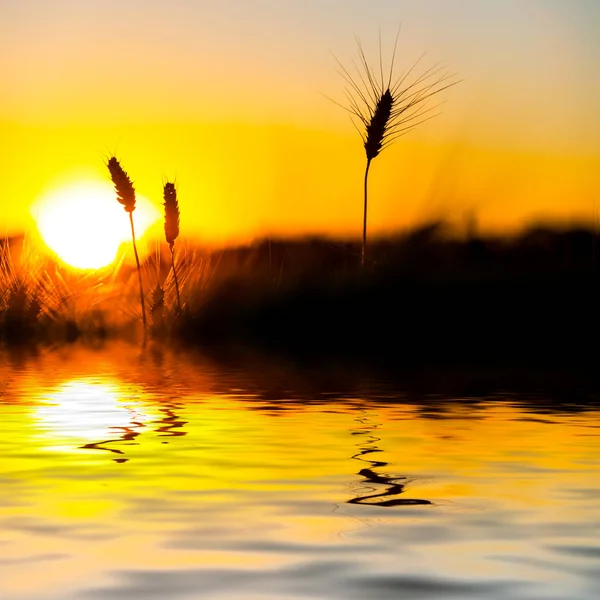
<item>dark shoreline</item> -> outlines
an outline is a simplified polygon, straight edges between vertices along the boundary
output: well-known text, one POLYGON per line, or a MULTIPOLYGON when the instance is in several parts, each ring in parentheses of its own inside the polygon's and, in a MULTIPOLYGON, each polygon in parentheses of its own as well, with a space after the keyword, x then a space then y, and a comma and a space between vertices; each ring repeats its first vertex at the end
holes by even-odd
MULTIPOLYGON (((596 233, 586 228, 557 229, 534 227, 513 238, 481 238, 472 232, 466 240, 448 235, 442 224, 434 223, 394 237, 372 240, 366 266, 360 269, 360 244, 316 238, 289 240, 263 240, 252 245, 184 256, 180 262, 185 308, 179 316, 169 302, 151 309, 150 339, 183 345, 217 355, 225 348, 250 348, 249 353, 279 358, 304 366, 336 363, 393 373, 397 370, 409 372, 431 368, 550 372, 580 372, 588 387, 598 369, 598 345, 600 338, 600 275, 596 233)), ((134 318, 118 323, 110 321, 110 311, 120 311, 128 299, 115 293, 105 312, 60 313, 52 306, 45 307, 39 296, 26 294, 37 282, 27 286, 17 277, 5 293, 5 306, 0 312, 0 342, 7 346, 58 345, 82 341, 95 345, 114 338, 139 341, 142 331, 134 318)), ((156 265, 146 262, 146 277, 157 277, 156 265)), ((157 275, 166 279, 170 263, 161 263, 164 273, 157 275)))
POLYGON ((398 362, 411 365, 428 364, 482 364, 547 366, 596 366, 598 357, 600 293, 597 278, 570 274, 563 277, 514 279, 509 282, 438 281, 373 278, 262 295, 259 302, 230 301, 229 294, 244 298, 244 290, 222 290, 196 314, 187 315, 177 327, 177 336, 187 344, 255 346, 268 353, 294 356, 300 359, 320 361, 332 357, 384 364, 398 362))

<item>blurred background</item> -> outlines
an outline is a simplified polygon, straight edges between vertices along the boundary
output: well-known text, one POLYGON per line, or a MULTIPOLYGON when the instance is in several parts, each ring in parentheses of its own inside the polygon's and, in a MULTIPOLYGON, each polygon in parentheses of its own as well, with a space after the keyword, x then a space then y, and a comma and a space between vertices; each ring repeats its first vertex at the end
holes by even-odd
POLYGON ((325 97, 342 100, 344 86, 331 51, 347 66, 357 57, 355 33, 376 65, 380 27, 385 61, 390 59, 397 27, 403 23, 395 69, 400 74, 425 51, 424 68, 440 61, 465 81, 444 94, 443 114, 398 141, 375 162, 371 177, 370 232, 388 233, 441 217, 459 225, 474 222, 484 231, 514 230, 534 221, 593 223, 598 196, 600 168, 600 81, 596 75, 600 57, 600 5, 594 0, 240 0, 52 0, 4 0, 0 7, 0 170, 2 174, 1 234, 12 235, 30 227, 42 200, 73 187, 109 180, 104 162, 116 153, 141 194, 159 209, 163 181, 177 179, 184 235, 204 243, 241 242, 266 234, 285 235, 323 233, 341 236, 361 234, 364 149, 346 113, 325 97))

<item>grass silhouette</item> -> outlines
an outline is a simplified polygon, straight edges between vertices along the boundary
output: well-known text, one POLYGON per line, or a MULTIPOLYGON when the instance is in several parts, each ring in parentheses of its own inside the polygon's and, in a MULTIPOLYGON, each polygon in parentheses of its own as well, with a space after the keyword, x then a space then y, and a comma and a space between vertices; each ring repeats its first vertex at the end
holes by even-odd
MULTIPOLYGON (((587 228, 555 229, 536 227, 511 238, 476 236, 466 239, 445 230, 443 224, 434 223, 394 237, 373 239, 370 248, 371 267, 367 273, 355 270, 361 247, 360 241, 316 238, 258 241, 250 245, 206 250, 182 240, 177 267, 183 313, 178 309, 169 250, 164 244, 158 256, 152 254, 140 262, 141 275, 148 280, 156 275, 165 286, 158 285, 152 295, 151 313, 154 326, 148 332, 197 346, 236 345, 271 351, 275 354, 335 359, 352 356, 358 360, 406 365, 431 360, 440 362, 515 361, 525 364, 540 362, 595 364, 596 352, 589 352, 589 342, 600 334, 600 320, 597 311, 600 295, 597 267, 593 254, 595 234, 587 228), (352 326, 357 309, 365 316, 359 327, 352 326)), ((136 320, 137 263, 124 263, 96 272, 77 272, 48 258, 36 257, 24 241, 12 240, 0 246, 0 338, 8 343, 69 341, 77 338, 134 337, 136 320)))
POLYGON ((520 363, 578 361, 587 364, 596 357, 587 351, 588 341, 600 333, 597 305, 600 299, 598 277, 593 264, 593 233, 584 229, 564 230, 534 229, 512 239, 492 238, 460 239, 444 235, 442 226, 433 224, 393 238, 373 239, 370 252, 373 265, 367 273, 356 271, 354 262, 362 247, 354 241, 343 242, 320 239, 275 241, 254 246, 223 251, 218 257, 218 268, 200 302, 191 299, 177 335, 199 345, 226 344, 263 348, 277 355, 291 354, 319 359, 350 357, 407 364, 424 361, 516 361, 520 363), (269 260, 282 275, 275 282, 269 278, 269 260), (353 325, 356 312, 364 315, 359 327, 353 325))

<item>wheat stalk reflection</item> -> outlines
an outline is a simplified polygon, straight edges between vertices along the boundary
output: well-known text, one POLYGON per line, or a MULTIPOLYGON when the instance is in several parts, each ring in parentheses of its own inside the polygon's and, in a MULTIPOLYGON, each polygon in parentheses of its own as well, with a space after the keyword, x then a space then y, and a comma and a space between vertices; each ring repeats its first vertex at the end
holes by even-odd
POLYGON ((396 497, 405 492, 405 487, 409 480, 406 476, 395 477, 376 472, 375 469, 383 468, 389 465, 387 461, 364 458, 369 455, 383 452, 377 445, 382 439, 373 434, 380 425, 370 423, 365 410, 362 416, 355 419, 362 426, 351 432, 353 436, 365 436, 364 441, 358 444, 359 451, 350 458, 370 465, 359 470, 357 474, 364 478, 361 487, 369 493, 357 495, 346 502, 350 504, 357 504, 386 507, 417 505, 432 505, 430 501, 422 499, 400 498, 396 497), (384 486, 382 492, 380 487, 384 486))
MULTIPOLYGON (((62 384, 46 396, 47 403, 37 409, 37 417, 49 437, 72 450, 92 450, 108 453, 116 463, 127 463, 130 459, 127 447, 140 445, 140 437, 146 431, 162 438, 186 436, 184 427, 188 422, 181 419, 178 413, 182 407, 180 403, 162 398, 156 406, 150 407, 148 402, 141 402, 131 388, 113 380, 93 378, 72 380, 62 384)), ((405 476, 392 476, 379 471, 390 464, 384 460, 374 460, 373 455, 384 452, 377 444, 382 440, 375 434, 380 425, 371 421, 364 409, 356 421, 359 425, 350 433, 362 439, 357 445, 358 450, 351 458, 365 465, 356 473, 363 478, 355 491, 356 495, 345 502, 352 504, 386 507, 433 504, 429 500, 398 497, 405 493, 409 478, 405 476)), ((170 443, 163 439, 162 444, 170 443)))

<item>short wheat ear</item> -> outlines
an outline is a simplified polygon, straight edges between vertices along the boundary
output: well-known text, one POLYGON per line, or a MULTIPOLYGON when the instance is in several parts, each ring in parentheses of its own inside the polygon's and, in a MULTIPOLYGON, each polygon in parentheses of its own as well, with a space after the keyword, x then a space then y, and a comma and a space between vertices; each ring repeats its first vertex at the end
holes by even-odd
POLYGON ((135 189, 131 180, 120 164, 116 157, 112 156, 109 160, 107 164, 116 193, 118 202, 124 206, 125 211, 129 213, 133 246, 136 262, 138 274, 142 319, 145 335, 147 330, 147 323, 143 285, 139 258, 136 241, 133 215, 136 205, 135 189))
POLYGON ((363 233, 362 238, 361 267, 365 265, 367 237, 368 180, 371 162, 398 138, 436 115, 435 111, 440 105, 429 106, 431 98, 459 83, 455 76, 447 73, 443 67, 436 65, 416 74, 424 54, 404 73, 395 78, 394 73, 400 30, 399 26, 394 44, 387 81, 384 76, 383 55, 381 33, 379 37, 379 73, 375 74, 370 67, 360 39, 356 38, 359 62, 353 61, 355 75, 334 55, 337 64, 339 68, 338 72, 346 83, 345 102, 335 102, 350 114, 353 124, 361 136, 366 155, 366 165, 364 179, 363 233))
POLYGON ((172 266, 176 292, 178 312, 181 313, 181 304, 179 286, 176 268, 174 247, 175 241, 179 235, 180 227, 180 213, 177 196, 177 192, 174 183, 167 182, 164 186, 163 195, 164 199, 165 221, 164 225, 165 231, 165 237, 170 249, 172 261, 172 266))
POLYGON ((131 180, 118 161, 114 156, 109 159, 107 164, 113 183, 114 184, 118 202, 122 204, 126 212, 131 213, 135 210, 136 200, 135 193, 135 189, 131 180))

